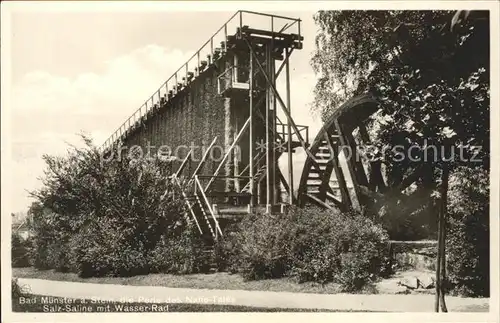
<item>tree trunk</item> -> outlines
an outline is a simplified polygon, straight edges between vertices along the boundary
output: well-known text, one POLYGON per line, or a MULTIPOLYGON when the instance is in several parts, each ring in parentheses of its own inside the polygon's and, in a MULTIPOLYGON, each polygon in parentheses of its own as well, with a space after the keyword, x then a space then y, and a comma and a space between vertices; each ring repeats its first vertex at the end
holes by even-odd
POLYGON ((446 271, 446 258, 445 254, 446 250, 445 246, 446 236, 447 200, 448 190, 449 167, 446 163, 443 165, 442 178, 442 183, 440 189, 440 196, 438 216, 438 240, 436 266, 436 291, 434 308, 435 312, 439 312, 440 307, 442 312, 447 312, 447 308, 445 300, 445 293, 446 271))
POLYGON ((440 221, 442 223, 440 227, 441 233, 441 242, 440 246, 441 254, 440 261, 441 259, 440 288, 440 303, 442 312, 447 312, 447 308, 445 300, 446 270, 446 234, 447 212, 447 202, 448 188, 449 168, 446 162, 443 167, 442 180, 441 194, 440 221))
POLYGON ((438 236, 437 240, 438 242, 437 249, 436 270, 435 294, 435 299, 434 308, 435 312, 439 312, 440 297, 441 287, 441 262, 441 237, 442 233, 441 226, 442 221, 441 220, 441 213, 439 210, 438 215, 438 236))

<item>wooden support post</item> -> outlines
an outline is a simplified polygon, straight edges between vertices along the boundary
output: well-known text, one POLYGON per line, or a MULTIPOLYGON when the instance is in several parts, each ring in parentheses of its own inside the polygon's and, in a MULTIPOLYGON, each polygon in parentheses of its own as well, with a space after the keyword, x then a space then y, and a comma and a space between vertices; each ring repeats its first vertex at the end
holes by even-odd
POLYGON ((253 155, 254 151, 253 146, 254 142, 253 125, 253 56, 250 51, 249 56, 249 70, 250 68, 249 75, 249 118, 250 122, 249 127, 249 171, 250 191, 251 195, 250 202, 250 207, 253 207, 255 202, 255 195, 253 175, 254 164, 253 163, 253 155))
MULTIPOLYGON (((291 206, 294 202, 293 181, 293 163, 292 140, 292 135, 291 122, 292 122, 291 118, 287 118, 288 146, 287 144, 288 156, 288 184, 289 188, 288 192, 289 196, 289 203, 291 206)), ((286 63, 286 83, 287 105, 288 109, 291 114, 290 82, 289 58, 291 51, 287 51, 287 55, 285 59, 286 63)))
MULTIPOLYGON (((265 146, 266 150, 266 210, 273 202, 274 195, 273 192, 272 181, 275 179, 272 177, 273 169, 273 165, 274 161, 272 152, 274 151, 274 142, 273 137, 270 130, 273 118, 274 118, 272 103, 272 95, 268 85, 266 88, 266 103, 265 122, 266 126, 265 130, 266 142, 265 146)), ((268 45, 266 48, 265 57, 267 69, 266 74, 270 74, 271 72, 269 67, 271 58, 271 49, 268 45)))

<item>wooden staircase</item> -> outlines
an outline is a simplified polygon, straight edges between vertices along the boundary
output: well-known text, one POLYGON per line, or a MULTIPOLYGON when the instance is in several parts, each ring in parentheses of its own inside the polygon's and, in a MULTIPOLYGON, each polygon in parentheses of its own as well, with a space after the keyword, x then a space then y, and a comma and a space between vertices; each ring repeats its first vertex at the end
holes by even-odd
POLYGON ((329 180, 334 170, 334 161, 339 157, 334 154, 338 154, 339 147, 338 138, 339 136, 337 131, 333 129, 333 131, 320 140, 314 143, 312 148, 310 151, 313 155, 316 165, 311 164, 304 167, 310 167, 309 170, 305 187, 306 187, 304 194, 312 203, 325 206, 324 202, 326 199, 334 201, 335 197, 332 193, 332 189, 329 185, 329 180))
POLYGON ((192 212, 196 218, 199 225, 203 246, 201 251, 203 255, 202 260, 204 272, 213 272, 217 271, 218 267, 215 256, 215 245, 217 237, 216 231, 216 226, 213 219, 211 217, 210 212, 198 194, 187 196, 186 202, 191 204, 192 212))
POLYGON ((315 195, 315 196, 320 194, 320 189, 323 184, 323 181, 320 177, 320 172, 326 175, 326 173, 328 170, 328 164, 332 157, 332 154, 329 146, 325 139, 321 143, 314 155, 318 164, 318 168, 313 167, 307 179, 307 194, 315 195))

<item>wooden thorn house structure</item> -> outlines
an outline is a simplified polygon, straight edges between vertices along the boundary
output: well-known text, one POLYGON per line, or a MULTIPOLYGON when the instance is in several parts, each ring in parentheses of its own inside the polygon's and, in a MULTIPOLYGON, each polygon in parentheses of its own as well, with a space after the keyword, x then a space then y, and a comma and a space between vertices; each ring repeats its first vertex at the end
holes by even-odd
POLYGON ((339 162, 342 147, 357 147, 352 131, 356 128, 364 141, 369 141, 363 122, 379 107, 369 94, 354 98, 335 111, 310 146, 308 127, 296 124, 291 115, 290 80, 290 57, 294 51, 302 49, 301 20, 297 19, 247 11, 238 11, 132 115, 106 140, 102 148, 105 153, 113 153, 118 146, 162 147, 166 145, 174 155, 175 173, 172 179, 183 188, 182 194, 187 207, 187 217, 209 241, 215 241, 223 235, 223 228, 231 220, 256 211, 266 214, 285 211, 287 205, 303 205, 311 203, 327 208, 340 208, 361 207, 369 200, 364 197, 382 192, 386 189, 380 168, 376 163, 365 166, 355 159, 347 159, 347 172, 339 162), (293 156, 298 149, 305 150, 307 157, 298 188, 294 190, 293 167, 293 156), (266 27, 252 28, 250 24, 255 17, 265 22, 266 27), (276 89, 279 76, 284 78, 285 89, 282 94, 276 89), (287 170, 283 173, 278 163, 281 156, 287 159, 287 170), (278 109, 285 115, 284 121, 278 117, 278 109), (181 185, 181 178, 186 179, 187 185, 181 185), (337 184, 331 186, 332 174, 337 184), (346 179, 346 172, 351 180, 346 179))

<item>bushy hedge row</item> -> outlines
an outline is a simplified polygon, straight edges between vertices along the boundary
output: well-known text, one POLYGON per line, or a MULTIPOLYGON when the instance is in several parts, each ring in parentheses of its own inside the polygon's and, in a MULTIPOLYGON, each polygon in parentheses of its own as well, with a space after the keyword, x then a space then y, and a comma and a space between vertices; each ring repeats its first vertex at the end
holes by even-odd
POLYGON ((47 168, 42 189, 33 194, 38 198, 29 211, 33 217, 34 241, 34 266, 38 268, 77 272, 81 276, 127 276, 159 271, 178 273, 191 273, 200 270, 200 262, 195 259, 200 253, 193 249, 201 249, 201 245, 192 231, 191 226, 184 217, 184 206, 178 186, 167 178, 171 173, 170 163, 159 159, 146 159, 123 154, 120 161, 117 157, 104 162, 99 150, 92 146, 91 142, 86 139, 87 147, 82 149, 72 148, 65 157, 44 156, 47 168))
POLYGON ((385 267, 386 245, 387 235, 382 228, 363 216, 353 213, 344 213, 314 209, 304 209, 294 208, 288 214, 274 215, 255 214, 244 218, 235 231, 227 237, 227 249, 231 251, 228 262, 231 271, 240 273, 247 279, 279 278, 285 276, 295 277, 299 282, 313 281, 322 283, 339 282, 346 291, 359 290, 370 281, 383 273, 385 267))

